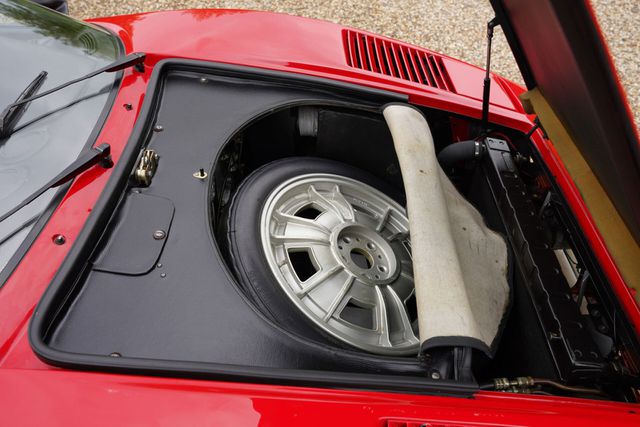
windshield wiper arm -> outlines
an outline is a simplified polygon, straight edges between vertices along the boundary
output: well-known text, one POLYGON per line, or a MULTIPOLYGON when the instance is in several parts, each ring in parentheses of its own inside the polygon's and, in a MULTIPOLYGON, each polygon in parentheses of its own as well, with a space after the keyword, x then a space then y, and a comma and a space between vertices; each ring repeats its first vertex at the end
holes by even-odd
POLYGON ((47 74, 44 70, 26 89, 15 102, 6 107, 0 115, 0 139, 11 133, 11 129, 16 123, 20 115, 24 112, 24 108, 18 108, 32 101, 43 97, 67 87, 105 72, 114 72, 140 64, 145 60, 146 55, 143 53, 132 53, 121 58, 105 66, 78 78, 69 81, 41 93, 34 95, 44 80, 47 74), (13 112, 17 112, 18 116, 13 118, 11 116, 17 114, 13 112))
POLYGON ((25 199, 19 204, 1 216, 0 217, 0 223, 42 195, 45 191, 63 184, 71 180, 84 171, 99 163, 105 168, 109 168, 113 166, 110 153, 110 145, 106 143, 102 143, 96 147, 94 147, 89 151, 81 155, 72 163, 56 176, 25 199))
POLYGON ((28 104, 28 101, 42 85, 47 76, 47 71, 42 71, 23 91, 19 96, 16 101, 4 109, 0 115, 0 139, 11 133, 11 132, 20 118, 24 113, 28 104))

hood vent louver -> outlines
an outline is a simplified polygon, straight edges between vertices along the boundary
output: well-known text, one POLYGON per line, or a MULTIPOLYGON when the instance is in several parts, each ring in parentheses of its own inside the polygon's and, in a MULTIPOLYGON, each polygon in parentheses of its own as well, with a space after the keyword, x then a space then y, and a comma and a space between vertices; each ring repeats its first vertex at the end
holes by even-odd
POLYGON ((409 45, 351 30, 344 30, 343 38, 347 62, 349 66, 360 69, 436 88, 451 92, 455 92, 441 57, 425 50, 416 48, 409 45))

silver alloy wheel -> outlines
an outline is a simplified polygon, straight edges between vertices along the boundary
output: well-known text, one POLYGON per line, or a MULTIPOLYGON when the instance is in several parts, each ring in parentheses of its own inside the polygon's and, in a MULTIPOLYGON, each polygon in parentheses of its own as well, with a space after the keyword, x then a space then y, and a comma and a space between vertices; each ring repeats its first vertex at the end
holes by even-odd
POLYGON ((283 290, 304 315, 326 332, 338 339, 358 348, 379 354, 396 355, 417 354, 419 345, 415 315, 412 309, 414 288, 407 216, 405 210, 391 198, 374 188, 350 178, 328 174, 306 174, 286 181, 270 193, 263 208, 260 223, 261 243, 270 268, 283 290))

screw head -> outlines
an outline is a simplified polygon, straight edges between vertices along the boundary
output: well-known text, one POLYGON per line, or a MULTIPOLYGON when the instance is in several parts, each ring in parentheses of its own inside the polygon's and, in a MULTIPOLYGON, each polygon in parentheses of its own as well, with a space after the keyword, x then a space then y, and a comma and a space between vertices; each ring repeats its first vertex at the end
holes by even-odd
POLYGON ((66 243, 66 238, 64 235, 60 234, 57 234, 53 236, 53 243, 57 245, 62 245, 66 243))
POLYGON ((163 230, 155 230, 153 234, 153 238, 156 240, 161 240, 165 238, 166 236, 166 232, 163 230))

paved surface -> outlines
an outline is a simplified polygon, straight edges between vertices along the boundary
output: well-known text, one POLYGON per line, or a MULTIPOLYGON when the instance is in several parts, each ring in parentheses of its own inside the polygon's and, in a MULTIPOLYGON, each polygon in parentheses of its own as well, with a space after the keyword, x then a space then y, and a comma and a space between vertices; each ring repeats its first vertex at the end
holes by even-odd
MULTIPOLYGON (((484 66, 485 42, 485 22, 492 17, 492 10, 487 0, 268 0, 262 1, 242 0, 220 1, 194 0, 126 0, 121 2, 98 0, 68 0, 71 15, 78 18, 85 18, 160 10, 194 8, 237 8, 275 11, 326 20, 378 33, 429 48, 480 66, 484 66)), ((607 40, 637 123, 640 119, 640 34, 637 24, 640 19, 640 3, 636 0, 591 0, 607 40)), ((499 29, 497 28, 492 59, 492 70, 520 83, 521 78, 506 42, 499 29)))

